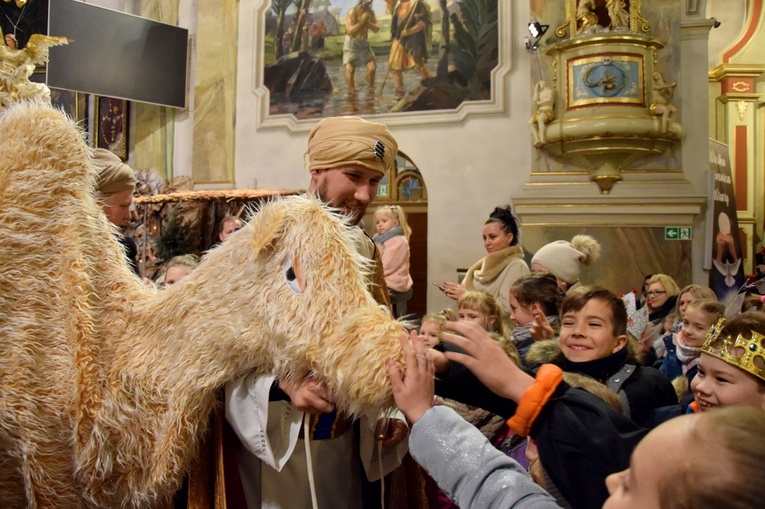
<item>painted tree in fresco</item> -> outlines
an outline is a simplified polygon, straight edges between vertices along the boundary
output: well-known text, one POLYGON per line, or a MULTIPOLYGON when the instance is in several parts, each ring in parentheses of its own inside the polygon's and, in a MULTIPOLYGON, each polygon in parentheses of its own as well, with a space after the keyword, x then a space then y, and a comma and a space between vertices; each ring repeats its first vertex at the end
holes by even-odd
POLYGON ((491 72, 497 66, 499 53, 498 48, 498 0, 456 0, 451 7, 457 6, 457 11, 447 14, 448 1, 438 0, 442 15, 442 37, 436 75, 436 79, 424 79, 420 88, 406 96, 391 108, 390 112, 415 111, 456 108, 465 101, 483 100, 491 98, 491 72))
POLYGON ((294 0, 272 0, 271 9, 277 17, 276 28, 276 32, 274 38, 274 52, 276 60, 277 59, 284 55, 284 48, 282 42, 284 37, 285 27, 284 27, 286 11, 292 4, 294 0))
POLYGON ((331 0, 313 0, 312 7, 312 12, 317 13, 315 12, 320 12, 324 10, 329 10, 331 6, 331 0))
POLYGON ((303 31, 307 30, 306 21, 312 1, 313 0, 295 0, 295 3, 298 7, 298 12, 295 21, 293 25, 294 29, 290 49, 292 51, 299 51, 301 47, 301 43, 303 38, 303 31))
POLYGON ((439 3, 441 11, 441 39, 439 47, 439 57, 436 76, 441 80, 446 80, 448 73, 449 45, 450 43, 450 19, 447 4, 447 0, 439 0, 439 3))
POLYGON ((455 66, 469 86, 489 84, 491 72, 498 63, 498 0, 463 0, 459 2, 460 14, 452 13, 451 18, 454 28, 454 38, 455 42, 450 45, 454 59, 455 66))

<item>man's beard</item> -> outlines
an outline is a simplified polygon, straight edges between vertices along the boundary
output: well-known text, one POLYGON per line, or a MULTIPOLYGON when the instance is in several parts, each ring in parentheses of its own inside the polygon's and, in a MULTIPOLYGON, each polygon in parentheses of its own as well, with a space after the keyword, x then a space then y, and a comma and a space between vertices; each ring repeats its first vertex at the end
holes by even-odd
POLYGON ((320 183, 316 191, 317 195, 323 202, 327 203, 332 207, 339 209, 344 214, 350 217, 350 223, 353 225, 358 225, 361 221, 366 211, 366 207, 361 205, 355 200, 346 201, 339 203, 327 199, 328 191, 328 184, 325 182, 320 183))

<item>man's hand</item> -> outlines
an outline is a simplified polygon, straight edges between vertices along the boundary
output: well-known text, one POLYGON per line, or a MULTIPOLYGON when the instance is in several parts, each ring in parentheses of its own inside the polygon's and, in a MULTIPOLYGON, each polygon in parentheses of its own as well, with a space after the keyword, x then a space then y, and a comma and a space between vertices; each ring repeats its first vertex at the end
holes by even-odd
POLYGON ((375 432, 375 436, 379 442, 380 441, 383 448, 393 448, 406 438, 409 432, 408 427, 405 422, 399 419, 391 418, 382 418, 377 421, 375 432))
POLYGON ((334 405, 330 400, 327 388, 322 383, 309 375, 300 379, 280 380, 279 385, 280 389, 286 393, 290 398, 293 405, 299 410, 311 414, 329 413, 334 410, 334 405))

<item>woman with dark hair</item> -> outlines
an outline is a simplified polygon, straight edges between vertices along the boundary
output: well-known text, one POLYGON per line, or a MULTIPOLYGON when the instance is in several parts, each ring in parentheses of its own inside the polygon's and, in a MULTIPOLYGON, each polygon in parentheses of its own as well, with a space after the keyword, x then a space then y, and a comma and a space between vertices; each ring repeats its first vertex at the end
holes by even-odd
POLYGON ((510 287, 520 278, 531 273, 524 259, 524 254, 519 242, 519 225, 509 205, 504 207, 496 207, 484 225, 482 232, 483 240, 487 255, 470 267, 461 285, 449 282, 439 287, 446 296, 456 300, 467 290, 478 290, 490 294, 498 300, 504 312, 509 316, 511 310, 509 302, 510 287))

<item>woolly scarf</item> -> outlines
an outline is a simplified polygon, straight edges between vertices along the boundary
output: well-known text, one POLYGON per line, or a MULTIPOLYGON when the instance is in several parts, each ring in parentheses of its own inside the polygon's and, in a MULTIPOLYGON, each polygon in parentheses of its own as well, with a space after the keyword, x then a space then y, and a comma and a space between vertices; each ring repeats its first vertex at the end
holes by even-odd
POLYGON ((511 341, 517 346, 527 341, 533 341, 530 331, 535 321, 531 321, 525 325, 517 326, 513 329, 511 337, 511 341))
POLYGON ((396 236, 403 236, 404 234, 403 228, 400 226, 394 226, 389 230, 381 234, 376 234, 372 237, 375 243, 380 244, 384 244, 388 240, 396 236))
POLYGON ((675 337, 676 353, 678 359, 682 365, 682 370, 684 374, 698 363, 698 359, 701 353, 701 348, 697 347, 693 347, 686 345, 682 333, 678 333, 675 337))
POLYGON ((649 321, 652 323, 657 324, 665 318, 668 314, 672 312, 676 305, 677 296, 670 296, 667 300, 663 305, 658 308, 654 309, 650 309, 649 316, 649 321))
MULTIPOLYGON (((476 280, 482 283, 488 283, 495 279, 507 266, 514 259, 523 257, 523 252, 520 246, 512 246, 489 254, 475 264, 469 269, 468 273, 472 273, 472 277, 476 280)), ((474 289, 469 278, 467 280, 466 287, 470 290, 474 289)))

